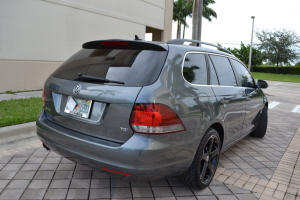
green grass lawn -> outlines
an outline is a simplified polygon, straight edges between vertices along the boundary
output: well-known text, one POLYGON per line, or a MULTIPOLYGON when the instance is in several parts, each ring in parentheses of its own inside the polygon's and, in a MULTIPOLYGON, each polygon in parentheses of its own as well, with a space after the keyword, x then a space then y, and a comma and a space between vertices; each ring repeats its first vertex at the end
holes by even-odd
POLYGON ((278 74, 265 73, 255 72, 251 72, 255 79, 268 80, 275 81, 292 82, 300 83, 300 76, 294 75, 278 74))
POLYGON ((42 99, 39 97, 31 97, 33 98, 22 99, 18 99, 6 100, 0 101, 0 127, 7 126, 24 123, 35 121, 37 116, 41 110, 43 105, 42 99))

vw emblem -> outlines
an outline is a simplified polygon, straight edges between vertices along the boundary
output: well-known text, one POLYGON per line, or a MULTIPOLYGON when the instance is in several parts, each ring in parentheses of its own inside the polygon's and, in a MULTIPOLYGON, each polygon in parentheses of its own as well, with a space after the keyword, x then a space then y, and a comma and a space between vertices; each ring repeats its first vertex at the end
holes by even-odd
POLYGON ((76 85, 73 90, 74 95, 75 94, 78 94, 79 93, 81 89, 81 85, 79 84, 80 85, 76 85))

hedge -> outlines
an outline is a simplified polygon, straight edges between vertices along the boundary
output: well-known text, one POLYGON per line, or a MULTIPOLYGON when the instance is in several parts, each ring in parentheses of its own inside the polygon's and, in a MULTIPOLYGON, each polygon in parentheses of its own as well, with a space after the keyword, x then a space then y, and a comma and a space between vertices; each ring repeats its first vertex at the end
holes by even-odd
MULTIPOLYGON (((278 74, 285 74, 300 75, 300 67, 278 67, 278 74)), ((272 73, 276 73, 276 67, 266 66, 258 66, 260 67, 255 67, 253 68, 253 72, 257 72, 272 73)))

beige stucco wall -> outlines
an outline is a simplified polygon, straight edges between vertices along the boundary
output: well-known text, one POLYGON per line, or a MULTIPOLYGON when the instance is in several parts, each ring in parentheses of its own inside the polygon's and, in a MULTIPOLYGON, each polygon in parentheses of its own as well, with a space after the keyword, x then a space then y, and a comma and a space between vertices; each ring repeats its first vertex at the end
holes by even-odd
POLYGON ((172 28, 173 12, 173 0, 165 0, 165 10, 164 23, 164 27, 163 31, 162 40, 164 42, 166 42, 170 40, 172 36, 172 28))
POLYGON ((171 38, 171 32, 172 16, 170 19, 170 9, 172 13, 172 0, 63 0, 0 0, 0 93, 11 90, 14 91, 42 89, 46 77, 65 60, 81 48, 82 44, 87 41, 103 39, 134 39, 134 35, 137 35, 144 40, 146 27, 151 27, 157 29, 162 30, 162 40, 166 41, 171 38), (165 31, 165 26, 169 29, 165 31))
POLYGON ((43 88, 43 84, 48 76, 63 62, 29 61, 22 61, 4 60, 0 60, 0 92, 11 91, 9 90, 16 91, 35 90, 39 90, 43 88))

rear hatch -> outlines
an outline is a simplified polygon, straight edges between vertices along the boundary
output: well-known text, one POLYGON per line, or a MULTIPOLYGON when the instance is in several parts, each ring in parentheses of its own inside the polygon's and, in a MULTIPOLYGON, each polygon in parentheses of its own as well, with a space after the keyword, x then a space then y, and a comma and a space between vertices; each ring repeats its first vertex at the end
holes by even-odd
POLYGON ((119 143, 123 143, 129 139, 133 133, 129 123, 130 117, 134 103, 142 87, 152 84, 157 80, 165 61, 167 54, 167 45, 163 44, 157 44, 139 41, 110 40, 104 41, 94 41, 83 44, 83 48, 64 63, 47 79, 44 89, 44 99, 45 103, 44 110, 49 121, 66 128, 70 135, 74 131, 87 135, 119 143))

